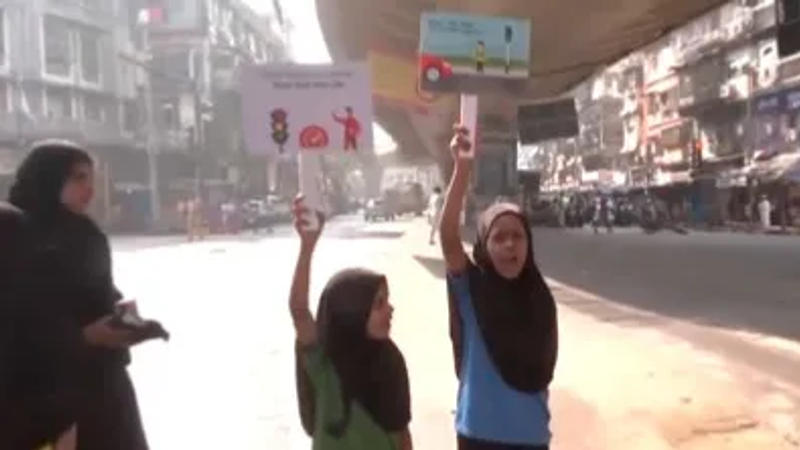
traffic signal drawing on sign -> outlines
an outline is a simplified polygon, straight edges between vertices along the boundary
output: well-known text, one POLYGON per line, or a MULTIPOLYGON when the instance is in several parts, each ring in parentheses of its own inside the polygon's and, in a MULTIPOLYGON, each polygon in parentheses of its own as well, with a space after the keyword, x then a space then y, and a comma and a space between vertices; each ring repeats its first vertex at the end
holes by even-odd
POLYGON ((276 108, 271 113, 271 123, 272 133, 271 135, 273 142, 277 144, 279 149, 279 153, 283 153, 285 143, 289 140, 288 123, 287 121, 288 117, 287 111, 282 108, 276 108))

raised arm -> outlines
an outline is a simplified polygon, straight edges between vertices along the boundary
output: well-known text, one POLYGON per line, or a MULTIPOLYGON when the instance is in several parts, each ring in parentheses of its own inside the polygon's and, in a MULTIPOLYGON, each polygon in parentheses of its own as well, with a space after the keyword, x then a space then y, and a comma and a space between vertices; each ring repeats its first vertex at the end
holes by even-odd
POLYGON ((318 229, 311 231, 305 229, 306 223, 302 217, 307 211, 302 205, 303 196, 298 196, 293 205, 294 222, 295 228, 300 237, 300 247, 290 293, 289 306, 295 329, 298 342, 304 347, 316 343, 317 337, 316 324, 309 306, 309 290, 311 263, 316 244, 322 229, 322 220, 318 229))
POLYGON ((440 226, 441 244, 448 272, 455 274, 460 274, 467 268, 467 257, 463 247, 460 229, 460 219, 471 174, 473 159, 472 145, 466 129, 457 126, 455 135, 451 141, 450 148, 454 161, 454 170, 445 199, 440 226))

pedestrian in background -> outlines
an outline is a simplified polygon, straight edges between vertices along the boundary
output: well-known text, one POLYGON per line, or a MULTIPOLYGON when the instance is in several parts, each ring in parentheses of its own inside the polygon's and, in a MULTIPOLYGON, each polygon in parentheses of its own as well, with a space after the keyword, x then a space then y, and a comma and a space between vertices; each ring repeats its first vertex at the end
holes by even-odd
POLYGON ((390 304, 387 281, 383 275, 364 270, 353 269, 340 272, 329 281, 321 296, 315 320, 309 309, 309 282, 312 257, 323 226, 322 219, 318 228, 310 231, 303 217, 307 212, 298 198, 294 205, 295 228, 300 236, 300 250, 291 289, 289 304, 296 332, 296 371, 299 409, 304 430, 313 438, 313 450, 411 450, 412 445, 408 427, 411 418, 408 374, 403 356, 390 337, 390 331, 393 308, 390 304))
POLYGON ((758 204, 758 209, 762 228, 766 231, 770 229, 772 224, 771 216, 773 208, 771 203, 766 195, 762 195, 758 204))
POLYGON ((469 183, 473 161, 472 145, 465 129, 458 128, 451 144, 455 168, 445 202, 441 225, 442 248, 446 263, 449 298, 450 328, 456 371, 459 381, 456 427, 459 450, 540 450, 548 448, 551 437, 549 426, 548 386, 552 380, 557 357, 558 337, 555 301, 533 259, 531 228, 520 209, 513 204, 501 203, 490 206, 479 216, 478 237, 470 260, 463 247, 458 220, 469 183))
POLYGON ((442 189, 438 186, 434 187, 428 205, 428 219, 431 227, 429 237, 429 245, 435 245, 435 237, 439 227, 444 200, 442 193, 442 189))
MULTIPOLYGON (((142 340, 136 333, 112 325, 115 305, 122 297, 113 282, 109 244, 105 235, 86 214, 95 192, 93 161, 85 151, 70 143, 54 141, 36 146, 21 165, 11 190, 10 202, 26 214, 31 245, 28 282, 22 287, 19 294, 27 304, 35 305, 36 319, 45 318, 46 322, 31 320, 32 329, 21 330, 29 339, 21 350, 30 358, 24 360, 26 389, 32 398, 57 396, 56 406, 70 413, 66 438, 77 436, 77 450, 147 450, 147 445, 141 423, 135 393, 126 369, 131 360, 128 348, 142 340)), ((61 427, 66 423, 59 417, 61 427)))

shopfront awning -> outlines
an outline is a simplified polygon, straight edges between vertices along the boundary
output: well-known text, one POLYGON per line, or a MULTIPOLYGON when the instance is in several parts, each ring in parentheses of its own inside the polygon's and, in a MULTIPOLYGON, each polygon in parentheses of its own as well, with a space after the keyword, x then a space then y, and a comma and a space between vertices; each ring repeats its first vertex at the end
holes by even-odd
POLYGON ((749 174, 764 183, 780 181, 800 183, 800 151, 796 151, 791 153, 786 153, 780 154, 766 161, 758 161, 752 164, 749 169, 749 174))

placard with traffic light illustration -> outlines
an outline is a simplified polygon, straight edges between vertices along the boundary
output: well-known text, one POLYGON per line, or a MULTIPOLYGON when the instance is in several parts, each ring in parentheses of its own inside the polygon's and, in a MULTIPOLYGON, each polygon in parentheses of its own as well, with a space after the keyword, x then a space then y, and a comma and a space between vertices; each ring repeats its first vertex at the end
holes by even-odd
POLYGON ((281 154, 305 151, 339 151, 350 152, 369 151, 373 149, 372 121, 373 112, 368 64, 356 63, 329 65, 266 65, 245 67, 241 80, 244 135, 247 148, 252 154, 281 154))
POLYGON ((481 16, 439 12, 422 13, 419 58, 419 75, 422 88, 427 91, 474 93, 502 90, 516 92, 525 89, 525 80, 529 77, 531 24, 529 20, 516 18, 481 16))

